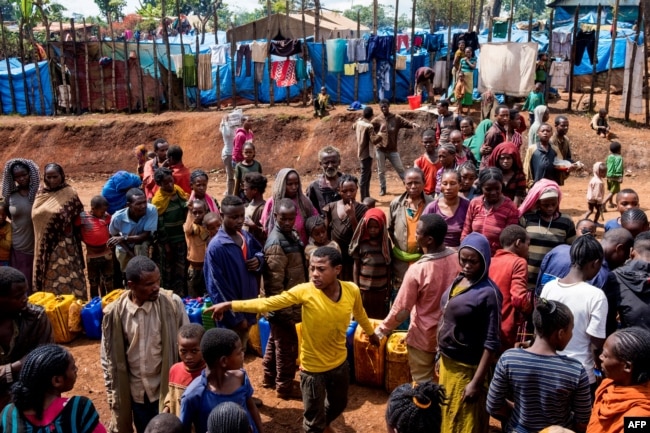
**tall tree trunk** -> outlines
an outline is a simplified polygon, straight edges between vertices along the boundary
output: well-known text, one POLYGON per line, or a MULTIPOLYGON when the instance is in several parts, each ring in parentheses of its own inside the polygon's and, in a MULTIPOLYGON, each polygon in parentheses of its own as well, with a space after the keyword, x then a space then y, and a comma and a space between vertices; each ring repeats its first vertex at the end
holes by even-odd
POLYGON ((314 5, 315 9, 314 14, 314 20, 315 34, 314 32, 315 42, 317 42, 320 38, 320 15, 321 5, 320 0, 314 0, 314 5))
POLYGON ((499 17, 501 9, 502 1, 503 0, 493 0, 492 6, 491 9, 491 16, 494 17, 499 17))

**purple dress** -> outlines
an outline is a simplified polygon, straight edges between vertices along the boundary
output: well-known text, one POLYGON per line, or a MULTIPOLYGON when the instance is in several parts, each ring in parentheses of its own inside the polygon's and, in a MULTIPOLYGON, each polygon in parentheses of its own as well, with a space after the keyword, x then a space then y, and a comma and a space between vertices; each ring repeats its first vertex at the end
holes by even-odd
POLYGON ((447 216, 442 213, 439 206, 439 199, 429 204, 424 210, 423 214, 437 214, 443 217, 448 226, 447 233, 444 240, 446 246, 456 248, 460 246, 460 239, 469 205, 469 200, 459 196, 459 204, 453 216, 447 216))

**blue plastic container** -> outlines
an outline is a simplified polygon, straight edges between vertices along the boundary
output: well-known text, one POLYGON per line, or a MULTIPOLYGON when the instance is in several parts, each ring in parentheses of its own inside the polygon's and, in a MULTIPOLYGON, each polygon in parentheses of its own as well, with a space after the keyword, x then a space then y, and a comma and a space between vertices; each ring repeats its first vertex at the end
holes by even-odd
POLYGON ((103 316, 102 305, 102 301, 101 297, 95 297, 82 308, 81 315, 82 324, 87 337, 91 339, 101 339, 102 333, 102 328, 101 328, 103 316))
POLYGON ((262 349, 262 358, 266 352, 266 348, 270 334, 270 325, 267 319, 263 317, 261 317, 258 322, 261 343, 262 349))
POLYGON ((354 337, 358 322, 352 320, 346 332, 346 339, 347 359, 349 367, 351 381, 354 382, 355 375, 354 352, 354 337))

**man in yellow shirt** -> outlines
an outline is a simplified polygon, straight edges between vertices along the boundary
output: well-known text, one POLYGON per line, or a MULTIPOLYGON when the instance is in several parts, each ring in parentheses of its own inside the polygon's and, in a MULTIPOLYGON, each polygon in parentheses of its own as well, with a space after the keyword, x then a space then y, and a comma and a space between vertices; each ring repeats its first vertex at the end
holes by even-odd
POLYGON ((378 346, 379 341, 363 307, 359 289, 354 283, 337 280, 342 268, 342 256, 336 249, 329 247, 320 247, 312 254, 309 267, 311 282, 300 284, 276 296, 242 301, 223 302, 210 308, 216 321, 221 319, 224 312, 230 309, 237 312, 261 313, 285 308, 295 304, 302 304, 302 332, 303 338, 300 355, 301 371, 301 387, 304 410, 303 426, 306 433, 332 432, 330 425, 343 411, 347 404, 349 380, 349 368, 346 360, 347 354, 345 343, 346 333, 351 314, 369 337, 371 344, 378 346))

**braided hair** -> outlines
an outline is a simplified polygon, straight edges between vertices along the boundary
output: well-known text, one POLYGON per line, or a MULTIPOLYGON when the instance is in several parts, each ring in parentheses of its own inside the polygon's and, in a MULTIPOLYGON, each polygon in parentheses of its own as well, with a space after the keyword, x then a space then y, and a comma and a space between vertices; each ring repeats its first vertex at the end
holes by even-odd
POLYGON ((399 385, 391 394, 387 403, 386 416, 386 421, 389 426, 395 429, 400 433, 439 433, 441 426, 441 406, 446 400, 444 387, 430 381, 425 382, 399 385))
POLYGON ((19 378, 12 386, 12 401, 21 414, 30 409, 34 410, 36 419, 41 420, 43 415, 45 395, 51 385, 52 378, 56 376, 64 376, 73 359, 71 354, 67 350, 61 346, 53 344, 46 344, 38 347, 28 354, 22 367, 19 378))
POLYGON ((13 170, 18 167, 26 170, 29 174, 29 191, 28 198, 30 203, 33 203, 40 184, 40 173, 38 165, 34 161, 21 158, 14 158, 7 161, 4 168, 2 188, 2 196, 8 199, 10 195, 18 190, 16 183, 13 176, 13 170))
POLYGON ((600 243, 592 236, 580 236, 572 243, 570 250, 571 265, 580 267, 581 268, 591 262, 598 260, 602 260, 604 256, 604 252, 600 243))
POLYGON ((241 406, 231 401, 227 401, 218 405, 211 411, 207 421, 207 425, 208 433, 248 433, 249 431, 250 425, 247 414, 241 406))
POLYGON ((201 177, 205 177, 206 181, 210 179, 205 171, 200 169, 197 169, 193 171, 192 172, 190 176, 190 184, 194 184, 197 179, 201 177))
POLYGON ((555 332, 567 328, 571 323, 573 319, 573 315, 571 311, 565 304, 558 301, 548 300, 543 298, 539 298, 533 314, 533 324, 537 335, 545 338, 549 337, 555 332))
POLYGON ((641 384, 650 381, 650 331, 644 328, 635 326, 621 329, 613 333, 609 338, 613 339, 613 354, 619 359, 632 364, 632 371, 631 376, 633 384, 641 384))

